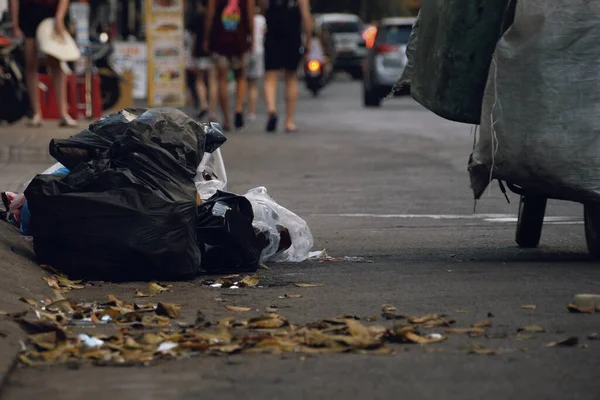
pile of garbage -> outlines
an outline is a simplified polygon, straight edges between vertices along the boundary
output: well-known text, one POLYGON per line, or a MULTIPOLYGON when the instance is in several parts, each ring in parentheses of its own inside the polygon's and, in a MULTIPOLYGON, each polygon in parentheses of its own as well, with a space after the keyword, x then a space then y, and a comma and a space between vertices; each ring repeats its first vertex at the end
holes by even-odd
POLYGON ((127 109, 107 116, 91 124, 89 128, 65 140, 52 139, 49 153, 59 162, 34 178, 21 194, 5 192, 1 195, 6 209, 5 218, 20 228, 21 234, 31 239, 39 263, 49 265, 75 279, 94 279, 112 281, 164 279, 175 280, 192 278, 202 271, 214 273, 254 272, 264 262, 299 262, 307 259, 314 240, 305 221, 273 200, 264 187, 254 188, 243 196, 227 192, 227 176, 220 148, 227 139, 218 124, 197 122, 179 110, 171 108, 127 109))

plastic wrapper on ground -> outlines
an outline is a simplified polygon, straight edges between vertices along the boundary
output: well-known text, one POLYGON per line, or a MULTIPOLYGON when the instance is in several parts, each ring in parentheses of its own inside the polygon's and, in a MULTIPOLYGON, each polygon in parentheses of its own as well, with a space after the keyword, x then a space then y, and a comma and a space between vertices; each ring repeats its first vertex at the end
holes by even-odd
POLYGON ((249 191, 245 196, 251 202, 254 215, 253 226, 262 234, 266 241, 266 246, 262 252, 260 258, 261 262, 300 262, 308 259, 310 250, 313 246, 313 238, 307 223, 301 218, 292 212, 276 203, 269 195, 265 187, 259 187, 249 191))
POLYGON ((199 166, 194 180, 196 188, 202 200, 206 200, 215 195, 218 190, 223 191, 227 191, 227 175, 220 148, 211 153, 206 152, 199 166))

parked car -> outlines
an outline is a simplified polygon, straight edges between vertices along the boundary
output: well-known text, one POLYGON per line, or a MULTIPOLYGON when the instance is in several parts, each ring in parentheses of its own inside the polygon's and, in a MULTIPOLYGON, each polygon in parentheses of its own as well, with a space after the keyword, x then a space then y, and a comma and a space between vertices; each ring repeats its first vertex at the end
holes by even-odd
POLYGON ((364 29, 364 24, 358 16, 353 14, 323 14, 314 19, 318 31, 326 30, 331 38, 335 52, 334 70, 344 71, 350 74, 355 79, 362 79, 362 61, 366 54, 366 48, 365 41, 362 36, 364 29))
POLYGON ((377 31, 373 46, 369 49, 364 61, 363 92, 363 99, 365 107, 379 107, 383 98, 390 94, 393 88, 403 71, 407 63, 406 52, 406 48, 415 18, 387 18, 380 21, 377 26, 377 31))

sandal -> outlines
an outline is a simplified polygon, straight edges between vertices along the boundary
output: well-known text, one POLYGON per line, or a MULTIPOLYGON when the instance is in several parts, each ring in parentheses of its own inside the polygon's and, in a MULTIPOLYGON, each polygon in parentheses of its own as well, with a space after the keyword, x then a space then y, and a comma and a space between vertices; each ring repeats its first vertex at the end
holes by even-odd
POLYGON ((40 116, 41 115, 35 115, 27 122, 27 126, 32 127, 40 127, 43 125, 43 121, 40 116))
POLYGON ((68 115, 61 118, 59 124, 60 127, 75 127, 78 125, 77 122, 68 115))

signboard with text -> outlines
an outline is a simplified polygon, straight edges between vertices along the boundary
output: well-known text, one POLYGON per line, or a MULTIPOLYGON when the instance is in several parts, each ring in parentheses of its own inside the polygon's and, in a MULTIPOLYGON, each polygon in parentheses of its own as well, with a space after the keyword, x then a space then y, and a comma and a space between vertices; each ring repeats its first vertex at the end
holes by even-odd
POLYGON ((169 106, 178 107, 185 105, 185 68, 183 0, 146 0, 146 32, 148 67, 147 75, 148 81, 148 102, 151 107, 169 106))
POLYGON ((115 50, 113 54, 114 63, 120 73, 127 70, 132 71, 134 77, 133 86, 133 99, 146 99, 148 94, 147 86, 148 82, 148 69, 147 46, 146 42, 115 42, 114 45, 115 50))

